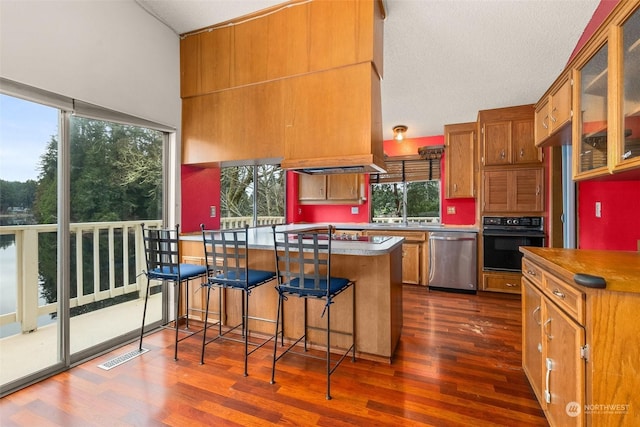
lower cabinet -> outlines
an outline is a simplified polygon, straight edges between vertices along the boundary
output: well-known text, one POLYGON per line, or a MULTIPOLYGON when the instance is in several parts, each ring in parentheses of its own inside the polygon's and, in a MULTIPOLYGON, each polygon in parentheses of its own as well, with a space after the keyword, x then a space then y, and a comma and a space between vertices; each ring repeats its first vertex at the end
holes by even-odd
POLYGON ((370 236, 397 236, 405 238, 402 248, 402 282, 408 284, 414 284, 428 286, 428 275, 429 267, 428 262, 429 258, 428 249, 428 233, 419 231, 387 230, 368 230, 364 232, 370 236))
POLYGON ((640 426, 640 335, 637 330, 640 301, 639 283, 631 271, 639 271, 640 254, 622 253, 623 259, 616 258, 603 251, 577 251, 542 248, 523 248, 522 277, 522 366, 550 426, 640 426), (586 266, 589 266, 594 275, 617 275, 630 284, 623 291, 606 289, 593 289, 577 285, 573 276, 586 266), (544 257, 531 254, 548 254, 552 262, 544 257), (595 264, 601 265, 600 274, 595 264))
POLYGON ((513 293, 517 294, 521 293, 521 275, 518 273, 501 273, 483 272, 482 277, 482 285, 481 289, 484 291, 500 292, 505 293, 513 293))

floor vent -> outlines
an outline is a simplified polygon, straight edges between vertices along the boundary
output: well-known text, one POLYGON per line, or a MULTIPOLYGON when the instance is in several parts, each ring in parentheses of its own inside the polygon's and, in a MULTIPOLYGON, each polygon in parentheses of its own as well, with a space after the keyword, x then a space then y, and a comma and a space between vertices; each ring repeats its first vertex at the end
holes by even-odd
POLYGON ((136 349, 124 354, 107 361, 102 364, 98 365, 98 367, 105 370, 109 370, 126 362, 133 359, 138 356, 144 354, 150 350, 143 348, 142 350, 136 349))

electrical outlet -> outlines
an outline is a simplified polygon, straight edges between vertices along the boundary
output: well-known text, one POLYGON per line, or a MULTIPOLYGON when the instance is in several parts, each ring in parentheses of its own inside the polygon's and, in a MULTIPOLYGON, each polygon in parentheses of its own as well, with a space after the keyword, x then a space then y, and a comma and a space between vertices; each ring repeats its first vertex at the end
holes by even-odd
POLYGON ((448 206, 447 209, 447 214, 454 214, 456 213, 456 209, 455 206, 448 206))
POLYGON ((216 216, 216 206, 210 206, 210 216, 211 218, 215 218, 216 216))
POLYGON ((351 207, 351 214, 355 215, 359 214, 359 207, 351 207))
POLYGON ((602 213, 601 210, 601 202, 597 201, 596 203, 595 201, 595 217, 597 218, 601 218, 602 213))

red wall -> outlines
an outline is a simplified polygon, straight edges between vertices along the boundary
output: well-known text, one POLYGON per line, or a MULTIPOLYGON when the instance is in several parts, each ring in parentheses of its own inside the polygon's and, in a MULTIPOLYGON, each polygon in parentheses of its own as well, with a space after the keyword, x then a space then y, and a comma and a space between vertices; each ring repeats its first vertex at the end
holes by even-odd
POLYGON ((187 165, 181 165, 181 184, 182 202, 181 227, 180 231, 184 233, 200 231, 200 224, 204 223, 207 229, 218 229, 220 225, 220 168, 200 168, 187 165), (216 218, 210 218, 210 206, 216 206, 216 218))
POLYGON ((640 179, 631 181, 587 181, 578 183, 578 206, 577 210, 579 231, 578 236, 579 249, 628 250, 637 251, 640 238, 640 179), (595 216, 595 202, 601 202, 601 218, 595 216))
MULTIPOLYGON (((287 178, 288 190, 287 194, 288 206, 287 218, 289 222, 299 223, 304 222, 364 223, 370 222, 370 192, 368 176, 366 178, 365 186, 367 193, 367 200, 359 205, 298 205, 297 178, 296 173, 288 173, 287 178), (352 207, 358 207, 359 213, 351 214, 352 207)), ((475 199, 443 199, 441 206, 441 217, 443 223, 453 225, 464 225, 475 224, 475 218, 476 208, 475 199), (447 207, 454 207, 456 214, 447 214, 447 207)), ((385 154, 389 157, 411 155, 418 154, 418 148, 423 146, 444 145, 444 135, 414 138, 408 138, 399 143, 394 140, 383 141, 383 147, 385 154)), ((441 165, 442 170, 441 185, 441 193, 444 198, 444 156, 441 165)))

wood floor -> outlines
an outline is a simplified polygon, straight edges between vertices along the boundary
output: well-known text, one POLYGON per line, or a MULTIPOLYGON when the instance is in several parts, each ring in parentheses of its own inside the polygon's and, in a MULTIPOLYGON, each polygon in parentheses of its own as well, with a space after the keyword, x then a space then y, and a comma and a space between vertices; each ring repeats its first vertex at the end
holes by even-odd
POLYGON ((209 344, 204 365, 199 364, 199 338, 190 338, 180 343, 179 362, 173 360, 173 335, 166 329, 145 338, 144 346, 151 351, 108 371, 98 368, 99 364, 136 347, 132 344, 8 396, 0 401, 0 422, 2 426, 197 426, 227 425, 248 426, 272 425, 367 426, 385 425, 478 426, 547 426, 546 422, 521 368, 521 335, 520 298, 511 296, 466 295, 429 291, 422 287, 404 286, 404 326, 401 340, 392 364, 359 359, 354 363, 346 359, 332 377, 332 401, 325 400, 324 365, 321 361, 293 356, 279 362, 275 385, 269 383, 271 371, 271 345, 254 353, 249 360, 249 377, 244 377, 240 343, 226 342, 209 344))

